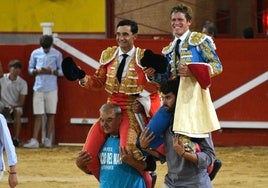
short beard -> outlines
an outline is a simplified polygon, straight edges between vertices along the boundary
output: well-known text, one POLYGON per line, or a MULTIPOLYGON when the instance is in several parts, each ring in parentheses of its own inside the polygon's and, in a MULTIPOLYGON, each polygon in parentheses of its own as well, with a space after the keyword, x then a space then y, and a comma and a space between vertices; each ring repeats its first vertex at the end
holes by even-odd
POLYGON ((169 107, 165 105, 165 107, 166 111, 170 113, 174 113, 175 111, 175 104, 174 104, 170 107, 169 107))

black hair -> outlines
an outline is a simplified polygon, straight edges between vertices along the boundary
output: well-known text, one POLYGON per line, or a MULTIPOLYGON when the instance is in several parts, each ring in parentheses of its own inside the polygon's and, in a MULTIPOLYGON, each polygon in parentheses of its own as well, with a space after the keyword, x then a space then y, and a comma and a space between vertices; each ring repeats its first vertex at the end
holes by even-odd
POLYGON ((120 21, 119 22, 116 27, 117 28, 120 26, 130 26, 131 28, 131 32, 134 34, 138 33, 138 25, 135 21, 126 19, 120 21))
POLYGON ((40 37, 40 46, 45 49, 46 49, 51 47, 53 43, 53 37, 50 35, 44 35, 40 37))
POLYGON ((13 67, 21 69, 22 67, 21 61, 16 59, 12 60, 11 60, 8 65, 8 69, 9 68, 13 67))
POLYGON ((214 23, 210 22, 205 24, 204 23, 203 28, 205 28, 207 30, 207 34, 212 37, 217 37, 217 29, 214 23))
POLYGON ((179 84, 179 78, 176 78, 172 80, 168 80, 161 83, 160 90, 163 94, 167 94, 171 92, 176 96, 177 96, 179 84))
POLYGON ((254 38, 254 32, 252 27, 248 27, 243 30, 243 34, 244 38, 249 39, 250 38, 254 38))
POLYGON ((21 69, 22 68, 22 64, 20 60, 14 59, 15 60, 11 60, 8 65, 9 68, 13 67, 21 69))

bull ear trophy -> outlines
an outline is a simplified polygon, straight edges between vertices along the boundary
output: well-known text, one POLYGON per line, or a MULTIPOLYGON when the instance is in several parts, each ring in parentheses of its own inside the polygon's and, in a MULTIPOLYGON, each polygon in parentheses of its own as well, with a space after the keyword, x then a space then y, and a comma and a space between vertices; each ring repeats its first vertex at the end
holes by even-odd
POLYGON ((66 57, 62 62, 62 67, 63 73, 66 79, 68 79, 70 81, 74 81, 78 79, 81 79, 85 77, 85 71, 84 71, 77 67, 77 66, 71 57, 66 57))

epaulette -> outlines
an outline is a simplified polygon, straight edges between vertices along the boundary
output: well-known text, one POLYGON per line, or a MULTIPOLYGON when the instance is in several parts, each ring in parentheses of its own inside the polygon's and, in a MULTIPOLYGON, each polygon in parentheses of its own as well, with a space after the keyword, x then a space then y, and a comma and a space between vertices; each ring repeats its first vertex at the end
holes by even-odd
POLYGON ((208 42, 209 42, 213 49, 216 50, 216 46, 212 38, 212 37, 209 36, 202 33, 196 32, 194 32, 190 35, 189 40, 189 44, 195 46, 199 45, 200 44, 206 40, 208 42))
POLYGON ((100 64, 103 65, 104 65, 108 63, 113 59, 114 59, 118 51, 118 47, 116 46, 112 46, 114 47, 108 47, 107 49, 103 50, 102 55, 101 53, 100 64))
POLYGON ((136 50, 136 64, 140 67, 142 68, 142 66, 140 62, 143 56, 146 49, 141 49, 137 47, 136 50))
POLYGON ((175 47, 176 43, 177 42, 174 41, 170 42, 168 46, 164 47, 162 50, 162 54, 166 55, 167 54, 168 54, 173 51, 174 47, 175 47))
POLYGON ((196 46, 200 44, 205 41, 205 40, 207 37, 208 36, 204 34, 199 32, 192 32, 189 37, 189 41, 188 39, 190 45, 196 46))

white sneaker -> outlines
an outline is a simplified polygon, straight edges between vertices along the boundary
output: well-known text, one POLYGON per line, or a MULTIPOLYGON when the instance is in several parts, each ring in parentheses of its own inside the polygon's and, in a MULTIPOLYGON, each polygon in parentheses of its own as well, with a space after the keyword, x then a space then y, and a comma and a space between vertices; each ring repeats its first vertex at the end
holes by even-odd
POLYGON ((28 143, 23 145, 23 147, 28 148, 39 148, 39 143, 36 139, 32 138, 28 141, 28 143))
POLYGON ((47 138, 45 138, 44 141, 44 147, 49 148, 53 147, 52 146, 52 142, 51 139, 47 138))

